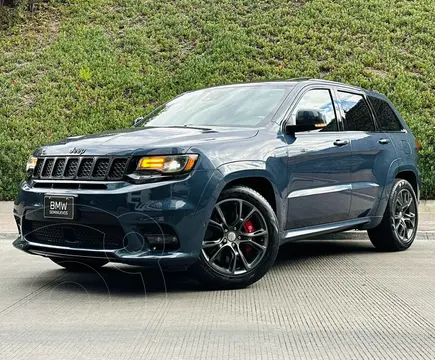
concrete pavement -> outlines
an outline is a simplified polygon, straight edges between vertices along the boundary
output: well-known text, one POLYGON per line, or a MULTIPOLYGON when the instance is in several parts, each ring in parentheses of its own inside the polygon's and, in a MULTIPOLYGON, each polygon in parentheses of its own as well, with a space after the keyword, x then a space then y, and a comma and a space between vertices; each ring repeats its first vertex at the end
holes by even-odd
POLYGON ((236 291, 206 291, 183 274, 162 274, 158 272, 141 272, 137 268, 109 266, 98 273, 84 274, 69 274, 45 258, 25 254, 13 248, 8 240, 0 240, 0 359, 160 359, 329 359, 433 359, 435 354, 435 241, 417 240, 408 251, 399 253, 377 253, 368 241, 304 241, 283 246, 275 265, 266 277, 249 288, 236 291))
POLYGON ((16 233, 17 229, 15 223, 12 213, 13 207, 13 202, 11 201, 4 201, 0 202, 0 233, 16 233))
POLYGON ((0 359, 238 359, 323 359, 327 360, 354 359, 435 359, 435 240, 435 218, 435 213, 420 211, 421 225, 417 240, 408 251, 397 253, 377 253, 364 232, 349 232, 316 240, 303 241, 282 246, 275 265, 265 278, 249 288, 236 291, 208 291, 182 273, 163 274, 158 271, 144 271, 139 268, 111 265, 91 274, 70 274, 47 259, 23 253, 13 248, 11 243, 16 231, 11 211, 12 203, 0 203, 0 355, 0 359))

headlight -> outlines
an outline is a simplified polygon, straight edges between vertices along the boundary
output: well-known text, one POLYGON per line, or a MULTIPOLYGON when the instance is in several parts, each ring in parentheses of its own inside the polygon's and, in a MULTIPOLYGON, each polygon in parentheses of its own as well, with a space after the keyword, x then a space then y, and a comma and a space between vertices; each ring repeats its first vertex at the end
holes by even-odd
POLYGON ((37 160, 37 158, 32 156, 30 156, 26 164, 26 172, 33 171, 36 166, 37 160))
POLYGON ((179 155, 157 156, 152 156, 142 157, 139 161, 137 166, 137 170, 141 171, 145 170, 152 171, 157 171, 166 174, 179 173, 184 172, 188 172, 192 170, 198 158, 198 154, 189 154, 187 155, 179 155))

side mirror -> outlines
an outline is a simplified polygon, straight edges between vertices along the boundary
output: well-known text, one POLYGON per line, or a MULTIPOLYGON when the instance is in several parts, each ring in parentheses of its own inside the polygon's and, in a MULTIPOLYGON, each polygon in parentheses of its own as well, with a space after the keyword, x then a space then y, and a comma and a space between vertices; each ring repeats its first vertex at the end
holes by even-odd
POLYGON ((326 126, 326 120, 324 114, 320 111, 316 109, 299 109, 296 115, 296 125, 286 125, 285 130, 287 134, 293 135, 297 132, 302 132, 321 129, 326 126))
POLYGON ((132 126, 135 127, 136 127, 137 124, 144 119, 144 117, 140 117, 138 118, 137 118, 133 121, 132 126))

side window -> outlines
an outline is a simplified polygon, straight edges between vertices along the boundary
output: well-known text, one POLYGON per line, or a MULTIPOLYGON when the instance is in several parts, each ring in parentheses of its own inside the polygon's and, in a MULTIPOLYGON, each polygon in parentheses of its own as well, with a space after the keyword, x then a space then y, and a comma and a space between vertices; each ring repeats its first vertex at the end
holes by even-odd
POLYGON ((381 131, 390 132, 394 132, 401 131, 403 128, 399 120, 389 104, 385 101, 376 97, 369 96, 370 103, 371 103, 375 112, 380 130, 381 131))
POLYGON ((340 91, 338 91, 339 100, 344 111, 345 115, 345 129, 348 131, 357 131, 374 132, 375 128, 374 124, 368 105, 365 100, 363 96, 356 94, 340 91))
POLYGON ((296 122, 300 121, 303 122, 313 121, 317 124, 325 124, 318 130, 313 131, 338 131, 337 118, 332 99, 330 91, 326 89, 314 89, 305 93, 297 105, 292 115, 296 122))

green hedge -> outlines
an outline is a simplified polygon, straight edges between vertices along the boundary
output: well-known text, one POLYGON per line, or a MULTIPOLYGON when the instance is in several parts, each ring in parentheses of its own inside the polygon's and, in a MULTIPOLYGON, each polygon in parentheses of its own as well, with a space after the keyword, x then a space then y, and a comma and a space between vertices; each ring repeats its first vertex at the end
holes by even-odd
POLYGON ((420 164, 424 178, 423 197, 435 197, 435 119, 435 65, 433 57, 435 46, 435 8, 432 0, 409 1, 361 0, 315 0, 311 1, 265 0, 181 0, 176 2, 164 0, 120 0, 54 1, 36 2, 34 13, 21 8, 11 20, 11 9, 1 9, 0 56, 0 199, 14 198, 23 175, 25 160, 37 146, 68 136, 129 126, 133 119, 180 92, 212 85, 266 79, 281 79, 305 76, 337 80, 376 90, 387 95, 396 105, 420 141, 422 148, 420 164))

